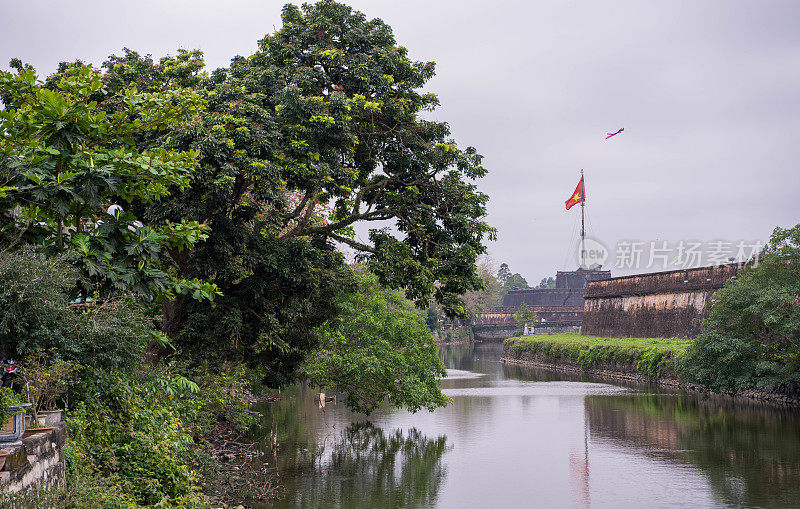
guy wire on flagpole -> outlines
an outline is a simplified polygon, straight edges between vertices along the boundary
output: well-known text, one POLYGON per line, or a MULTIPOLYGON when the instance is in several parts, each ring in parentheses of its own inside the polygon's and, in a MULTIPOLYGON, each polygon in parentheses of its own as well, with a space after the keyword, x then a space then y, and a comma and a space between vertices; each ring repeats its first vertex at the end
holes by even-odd
POLYGON ((580 268, 585 268, 585 237, 584 216, 584 212, 586 196, 584 176, 584 171, 585 170, 581 169, 581 180, 583 183, 582 197, 583 199, 581 202, 581 234, 580 257, 581 262, 580 264, 580 268))

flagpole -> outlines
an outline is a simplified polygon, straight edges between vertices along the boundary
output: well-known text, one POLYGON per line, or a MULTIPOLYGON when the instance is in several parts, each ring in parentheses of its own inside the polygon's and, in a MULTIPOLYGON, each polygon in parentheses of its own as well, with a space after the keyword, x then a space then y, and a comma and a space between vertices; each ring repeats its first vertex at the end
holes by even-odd
MULTIPOLYGON (((581 251, 580 254, 581 264, 580 268, 585 268, 585 238, 584 215, 584 211, 586 195, 585 188, 585 180, 583 183, 583 199, 581 202, 581 243, 580 247, 581 251)), ((581 168, 581 180, 583 181, 584 175, 583 177, 584 172, 581 168)))

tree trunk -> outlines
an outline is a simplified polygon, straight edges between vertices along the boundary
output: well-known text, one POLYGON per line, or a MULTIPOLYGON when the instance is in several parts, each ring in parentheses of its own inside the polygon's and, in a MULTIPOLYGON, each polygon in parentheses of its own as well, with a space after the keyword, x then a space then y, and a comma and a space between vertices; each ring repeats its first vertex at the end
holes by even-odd
MULTIPOLYGON (((163 318, 162 328, 164 332, 170 339, 174 339, 181 330, 186 318, 186 308, 189 302, 190 297, 186 295, 177 295, 175 299, 171 301, 166 299, 162 302, 163 318)), ((145 353, 146 361, 152 365, 156 365, 165 358, 174 353, 173 349, 165 346, 156 341, 151 341, 148 345, 145 353)))

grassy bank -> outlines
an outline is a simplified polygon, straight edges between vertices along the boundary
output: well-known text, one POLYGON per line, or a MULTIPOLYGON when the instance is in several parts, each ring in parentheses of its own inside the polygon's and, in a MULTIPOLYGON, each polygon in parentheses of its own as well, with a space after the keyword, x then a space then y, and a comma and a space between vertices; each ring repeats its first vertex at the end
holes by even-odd
POLYGON ((526 352, 532 354, 540 353, 545 359, 555 362, 563 359, 577 363, 586 369, 605 364, 613 364, 619 366, 630 366, 642 374, 655 379, 665 369, 674 372, 675 362, 686 350, 692 340, 680 338, 609 338, 589 336, 582 336, 576 333, 556 334, 508 338, 504 343, 505 356, 513 359, 522 357, 526 352))

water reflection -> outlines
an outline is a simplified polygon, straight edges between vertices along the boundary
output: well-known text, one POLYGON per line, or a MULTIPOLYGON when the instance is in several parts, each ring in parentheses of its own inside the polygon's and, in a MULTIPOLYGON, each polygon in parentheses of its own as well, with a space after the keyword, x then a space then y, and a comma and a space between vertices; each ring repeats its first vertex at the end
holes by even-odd
POLYGON ((725 398, 684 394, 671 396, 641 394, 632 396, 588 396, 585 401, 586 414, 592 439, 612 441, 673 464, 692 465, 705 474, 717 500, 729 506, 742 507, 767 506, 790 507, 800 505, 800 421, 796 412, 785 411, 725 398))
POLYGON ((287 496, 273 507, 413 508, 522 507, 800 507, 800 414, 723 398, 709 398, 646 386, 612 383, 582 375, 499 364, 501 345, 448 346, 439 351, 450 375, 440 383, 454 403, 431 413, 423 411, 415 414, 383 408, 367 418, 332 402, 318 409, 312 389, 301 384, 283 392, 282 401, 264 406, 264 429, 276 430, 282 449, 269 461, 278 467, 287 496))
POLYGON ((485 344, 480 343, 476 344, 457 345, 445 347, 438 347, 439 355, 447 369, 452 369, 470 371, 489 375, 493 378, 502 378, 502 364, 499 363, 502 353, 502 345, 495 343, 489 343, 485 344))
POLYGON ((429 507, 434 505, 446 472, 441 460, 448 448, 445 436, 430 439, 414 428, 405 431, 397 429, 388 434, 367 421, 351 423, 332 443, 325 443, 315 449, 294 456, 294 469, 284 465, 283 474, 287 483, 294 484, 294 480, 287 476, 296 476, 298 481, 287 498, 273 507, 330 507, 353 508, 376 507, 429 507))

